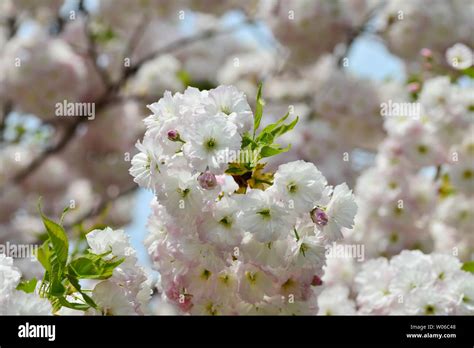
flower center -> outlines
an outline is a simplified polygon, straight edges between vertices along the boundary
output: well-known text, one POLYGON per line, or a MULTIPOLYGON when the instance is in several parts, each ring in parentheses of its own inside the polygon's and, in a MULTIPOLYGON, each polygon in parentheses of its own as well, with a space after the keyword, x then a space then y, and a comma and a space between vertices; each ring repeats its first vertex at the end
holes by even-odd
POLYGON ((232 225, 232 221, 230 217, 227 216, 223 218, 218 222, 220 223, 227 228, 230 228, 232 225))
POLYGON ((283 286, 281 286, 283 290, 288 290, 295 286, 296 285, 295 281, 290 278, 286 281, 286 282, 281 285, 283 286))
POLYGON ((295 183, 291 183, 287 185, 287 188, 290 193, 294 193, 296 192, 298 188, 296 184, 295 183))
POLYGON ((205 142, 205 146, 208 151, 210 151, 214 149, 215 149, 216 145, 217 145, 216 140, 215 138, 210 138, 205 142))
POLYGON ((211 275, 211 272, 208 270, 206 269, 202 272, 201 277, 202 278, 205 280, 208 280, 211 275))
POLYGON ((222 112, 227 115, 230 115, 232 112, 228 106, 221 106, 221 112, 222 112))
POLYGON ((417 149, 420 154, 426 154, 428 151, 428 147, 424 145, 418 145, 417 149))
POLYGON ((430 315, 434 314, 435 312, 435 307, 432 305, 429 305, 425 306, 425 314, 430 315))
POLYGON ((309 249, 308 245, 307 245, 304 243, 302 243, 300 247, 300 251, 303 255, 305 258, 305 254, 309 249))
POLYGON ((257 212, 257 214, 261 215, 264 218, 270 218, 271 214, 270 213, 270 209, 266 208, 268 209, 263 209, 257 212))
POLYGON ((471 179, 473 176, 473 172, 470 170, 468 169, 464 171, 463 174, 463 178, 467 180, 471 179))
POLYGON ((256 272, 252 272, 249 271, 245 272, 245 275, 249 282, 253 284, 255 284, 257 279, 257 274, 256 272))
POLYGON ((218 314, 218 312, 216 306, 211 302, 206 306, 206 310, 208 314, 214 316, 218 314))
POLYGON ((219 280, 224 284, 228 284, 229 280, 230 279, 228 275, 221 275, 220 277, 219 275, 219 280))
POLYGON ((183 198, 184 198, 189 194, 190 190, 189 188, 184 189, 184 190, 180 188, 178 188, 177 191, 181 196, 183 198))

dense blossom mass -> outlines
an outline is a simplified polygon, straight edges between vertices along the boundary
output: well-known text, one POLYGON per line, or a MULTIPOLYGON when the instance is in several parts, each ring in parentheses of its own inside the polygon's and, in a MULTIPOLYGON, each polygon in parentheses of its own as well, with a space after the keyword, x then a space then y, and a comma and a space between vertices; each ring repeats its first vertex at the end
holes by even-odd
POLYGON ((362 314, 389 315, 465 315, 474 313, 474 275, 461 269, 462 265, 456 257, 440 253, 424 254, 419 251, 410 251, 406 250, 388 260, 384 257, 369 260, 360 265, 356 265, 350 260, 338 260, 329 264, 324 278, 327 284, 318 298, 319 314, 325 315, 362 314))
POLYGON ((139 185, 153 190, 156 194, 148 227, 150 231, 146 244, 155 267, 161 274, 161 288, 166 299, 176 304, 182 311, 197 314, 301 314, 314 312, 313 285, 322 275, 327 243, 342 238, 342 229, 352 227, 357 208, 352 194, 345 183, 332 188, 315 165, 301 160, 280 165, 273 176, 269 176, 262 187, 254 187, 251 183, 237 184, 247 174, 257 179, 255 171, 241 175, 230 175, 230 170, 244 154, 243 142, 249 140, 249 132, 255 133, 253 115, 245 95, 232 86, 220 86, 210 91, 188 88, 183 94, 166 92, 163 98, 148 107, 154 113, 144 120, 147 128, 143 141, 136 145, 140 151, 132 160, 131 173, 139 185))
POLYGON ((184 314, 454 315, 473 314, 474 230, 474 1, 461 0, 108 0, 86 1, 42 0, 0 0, 0 314, 107 315, 184 314))

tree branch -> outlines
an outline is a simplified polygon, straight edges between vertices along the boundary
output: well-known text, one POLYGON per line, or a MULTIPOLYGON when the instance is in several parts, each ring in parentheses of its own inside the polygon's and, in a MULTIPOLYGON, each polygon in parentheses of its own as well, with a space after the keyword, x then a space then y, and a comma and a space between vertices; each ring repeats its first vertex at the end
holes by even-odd
MULTIPOLYGON (((4 141, 4 133, 7 119, 10 113, 13 109, 13 103, 9 100, 4 100, 2 107, 3 108, 2 113, 2 118, 0 122, 0 142, 4 141)), ((7 27, 6 38, 9 40, 15 36, 17 29, 17 21, 16 17, 9 17, 6 21, 6 29, 7 27)))
MULTIPOLYGON (((106 106, 113 100, 115 100, 116 95, 125 82, 138 71, 141 66, 147 62, 162 54, 168 53, 193 43, 233 32, 248 24, 254 23, 254 19, 249 18, 237 24, 221 30, 215 29, 206 30, 195 35, 179 39, 144 57, 137 64, 126 70, 126 73, 114 84, 110 85, 107 93, 96 102, 96 112, 99 112, 102 108, 106 106)), ((49 156, 56 154, 65 148, 74 135, 79 125, 87 119, 86 117, 78 117, 72 125, 67 128, 63 135, 57 143, 49 147, 43 152, 26 167, 15 175, 5 186, 12 184, 19 184, 25 180, 28 176, 33 174, 49 156)), ((0 196, 4 193, 4 187, 0 191, 0 196)))
POLYGON ((129 58, 130 59, 135 49, 139 42, 141 36, 145 30, 149 23, 149 20, 146 15, 140 22, 139 24, 135 29, 124 50, 122 60, 123 67, 122 76, 126 74, 127 67, 124 65, 125 59, 129 58))
POLYGON ((364 18, 361 24, 356 28, 351 30, 348 40, 346 43, 344 52, 340 56, 338 59, 338 66, 341 66, 344 58, 347 57, 355 40, 362 34, 366 32, 370 27, 370 22, 374 17, 377 12, 382 6, 384 4, 379 4, 370 9, 367 14, 365 14, 364 18))
MULTIPOLYGON (((60 138, 55 144, 48 147, 26 167, 21 170, 14 176, 9 181, 6 185, 0 189, 0 196, 4 193, 4 189, 10 184, 19 184, 24 181, 27 177, 35 172, 42 164, 46 159, 53 155, 58 153, 64 149, 72 139, 79 125, 86 121, 88 117, 77 117, 74 121, 70 126, 66 128, 63 134, 60 138)), ((107 93, 96 105, 96 113, 106 106, 114 99, 108 97, 107 93)))
POLYGON ((247 18, 247 19, 239 23, 220 30, 216 28, 205 30, 195 35, 182 38, 172 42, 164 46, 156 51, 149 54, 140 59, 137 63, 126 70, 117 84, 121 86, 130 76, 137 72, 142 65, 150 61, 163 54, 169 53, 178 49, 196 42, 202 41, 219 36, 232 33, 246 25, 255 23, 254 18, 247 18))
POLYGON ((3 103, 2 107, 3 109, 1 113, 2 113, 2 118, 0 121, 0 141, 1 143, 4 139, 4 133, 8 116, 12 110, 12 103, 8 100, 7 100, 3 103))

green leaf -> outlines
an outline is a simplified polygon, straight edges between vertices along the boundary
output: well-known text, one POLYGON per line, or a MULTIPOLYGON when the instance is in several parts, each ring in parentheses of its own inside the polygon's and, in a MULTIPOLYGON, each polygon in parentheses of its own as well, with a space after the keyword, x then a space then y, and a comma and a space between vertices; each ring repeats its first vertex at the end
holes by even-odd
POLYGON ((261 96, 262 94, 262 83, 259 83, 258 88, 256 99, 256 105, 254 117, 254 121, 253 138, 255 138, 256 131, 257 131, 260 125, 261 120, 263 113, 263 108, 265 104, 264 101, 261 96))
POLYGON ((92 40, 100 44, 104 44, 116 38, 117 36, 113 30, 112 27, 103 25, 98 28, 95 28, 91 34, 92 40))
POLYGON ((467 272, 474 273, 474 261, 471 261, 464 263, 461 269, 467 272))
POLYGON ((68 274, 73 275, 80 279, 85 278, 94 278, 101 273, 100 267, 92 260, 85 257, 81 257, 72 261, 68 266, 68 274))
POLYGON ((230 163, 228 168, 225 173, 231 175, 242 175, 252 170, 253 169, 246 164, 244 163, 230 163))
MULTIPOLYGON (((265 127, 261 132, 257 138, 256 141, 263 140, 264 137, 270 134, 271 134, 272 131, 283 123, 289 116, 289 111, 286 115, 281 118, 276 122, 265 127)), ((273 141, 273 137, 272 140, 268 143, 272 143, 270 142, 273 141)))
POLYGON ((286 133, 294 128, 297 123, 299 119, 299 117, 296 117, 292 122, 288 124, 284 124, 271 131, 271 134, 276 138, 286 133))
POLYGON ((51 255, 51 250, 49 246, 49 240, 46 240, 42 245, 42 246, 38 248, 36 255, 37 260, 41 263, 45 270, 51 272, 51 268, 52 268, 50 261, 51 255))
POLYGON ((189 87, 194 87, 200 90, 208 90, 213 89, 217 87, 215 83, 209 80, 193 80, 191 76, 191 80, 189 83, 189 87))
POLYGON ((94 302, 92 298, 83 292, 80 285, 78 279, 70 275, 68 275, 68 279, 70 282, 74 287, 82 296, 85 302, 90 306, 94 308, 96 308, 98 307, 96 303, 94 302))
POLYGON ((113 259, 106 261, 94 254, 86 254, 86 255, 72 261, 71 262, 68 267, 68 274, 78 278, 79 279, 106 279, 111 277, 114 269, 124 261, 124 258, 118 259, 119 260, 113 259))
POLYGON ((53 262, 59 262, 58 266, 62 270, 65 266, 67 261, 68 255, 69 244, 67 235, 63 227, 51 220, 43 214, 41 210, 41 206, 39 206, 39 211, 48 234, 48 236, 53 248, 52 252, 53 258, 53 262))
POLYGON ((255 140, 258 144, 263 145, 271 145, 276 138, 286 133, 294 128, 300 118, 296 117, 292 122, 288 124, 284 124, 284 121, 288 118, 289 114, 289 112, 275 123, 269 125, 262 130, 255 140))
POLYGON ((257 144, 253 139, 248 133, 245 133, 242 138, 241 149, 243 149, 251 145, 251 148, 256 148, 257 146, 257 144))
POLYGON ((99 260, 112 253, 112 249, 110 247, 110 250, 101 254, 95 254, 91 252, 87 251, 86 252, 86 257, 92 260, 99 260))
POLYGON ((280 154, 280 153, 287 152, 291 147, 291 145, 289 145, 285 148, 281 148, 280 146, 276 144, 271 144, 273 145, 269 145, 263 146, 261 150, 260 151, 260 157, 262 158, 269 157, 280 154))
POLYGON ((67 301, 65 297, 63 296, 59 296, 58 299, 60 304, 65 307, 77 310, 87 311, 90 307, 88 304, 78 303, 74 303, 67 301))
MULTIPOLYGON (((421 84, 423 81, 423 76, 422 78, 421 74, 410 74, 412 75, 408 76, 407 81, 406 83, 409 84, 411 83, 416 82, 421 84)), ((391 82, 389 81, 388 81, 386 82, 391 82)))
POLYGON ((19 290, 23 291, 26 293, 32 293, 35 291, 38 280, 35 278, 32 279, 28 281, 21 281, 18 285, 16 289, 19 290))
POLYGON ((474 78, 474 66, 472 66, 463 70, 462 71, 463 74, 471 78, 474 78))
POLYGON ((42 213, 40 202, 38 208, 40 214, 47 232, 48 238, 38 252, 40 262, 45 268, 48 271, 49 277, 48 276, 49 288, 48 295, 55 297, 61 296, 66 292, 66 288, 63 283, 64 277, 64 271, 66 267, 68 257, 69 245, 68 238, 66 233, 62 226, 51 220, 42 213))
POLYGON ((179 70, 176 74, 178 78, 183 84, 186 87, 191 85, 192 81, 190 74, 187 71, 183 70, 179 70))
POLYGON ((259 135, 259 139, 257 140, 258 144, 265 144, 269 145, 273 143, 274 140, 274 136, 269 132, 267 133, 262 133, 259 135))
POLYGON ((64 295, 66 291, 66 287, 64 286, 62 282, 63 274, 62 272, 58 273, 53 269, 53 270, 50 275, 51 277, 51 285, 49 291, 49 295, 51 296, 55 296, 55 297, 64 295))
POLYGON ((69 206, 65 208, 64 207, 62 214, 60 218, 60 225, 62 225, 64 218, 67 213, 71 208, 69 206))

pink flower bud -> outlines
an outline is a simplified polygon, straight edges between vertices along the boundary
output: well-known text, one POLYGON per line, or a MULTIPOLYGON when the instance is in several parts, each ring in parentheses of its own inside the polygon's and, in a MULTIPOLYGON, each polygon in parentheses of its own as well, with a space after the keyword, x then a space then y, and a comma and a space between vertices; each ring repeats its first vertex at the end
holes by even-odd
POLYGON ((411 93, 415 93, 419 91, 420 89, 420 84, 417 82, 412 82, 407 85, 408 91, 411 93))
POLYGON ((217 180, 215 175, 209 171, 207 169, 205 172, 200 175, 199 174, 198 180, 201 187, 208 190, 215 188, 217 184, 217 180))
POLYGON ((431 50, 428 48, 422 48, 420 52, 421 56, 423 56, 425 58, 432 58, 433 54, 432 50, 431 50))
POLYGON ((319 276, 315 275, 314 276, 311 283, 312 286, 320 286, 324 283, 323 282, 319 276))
POLYGON ((179 140, 179 133, 175 130, 169 130, 167 133, 168 139, 172 141, 176 141, 179 140))
POLYGON ((328 222, 328 217, 324 210, 323 210, 319 208, 315 208, 315 209, 311 211, 311 215, 312 221, 316 224, 320 226, 326 226, 328 222))

